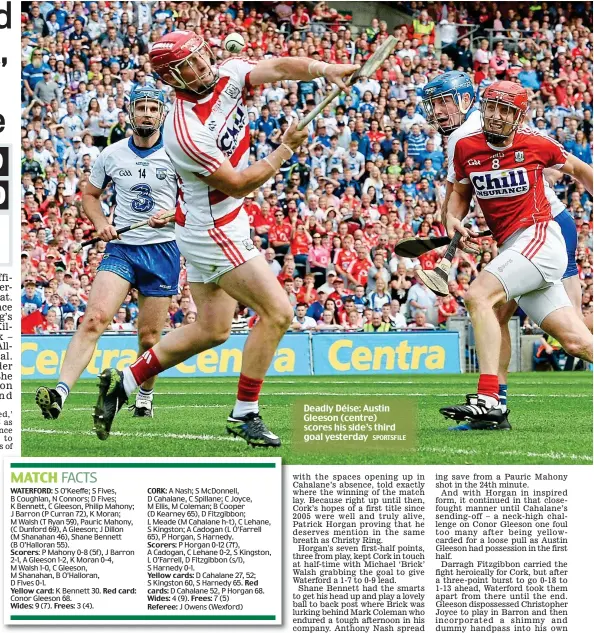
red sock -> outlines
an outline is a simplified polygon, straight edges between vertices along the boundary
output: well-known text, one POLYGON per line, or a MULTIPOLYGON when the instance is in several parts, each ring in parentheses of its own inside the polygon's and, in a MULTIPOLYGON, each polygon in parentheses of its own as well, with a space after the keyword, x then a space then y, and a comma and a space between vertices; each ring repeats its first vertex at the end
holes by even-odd
POLYGON ((478 394, 487 396, 492 397, 499 400, 499 384, 497 375, 480 374, 478 384, 478 388, 477 390, 478 394))
POLYGON ((163 368, 152 348, 141 355, 129 368, 137 384, 140 385, 149 379, 163 371, 163 368))
POLYGON ((263 380, 250 378, 241 373, 240 375, 238 386, 237 400, 244 402, 257 402, 259 397, 263 382, 263 380))

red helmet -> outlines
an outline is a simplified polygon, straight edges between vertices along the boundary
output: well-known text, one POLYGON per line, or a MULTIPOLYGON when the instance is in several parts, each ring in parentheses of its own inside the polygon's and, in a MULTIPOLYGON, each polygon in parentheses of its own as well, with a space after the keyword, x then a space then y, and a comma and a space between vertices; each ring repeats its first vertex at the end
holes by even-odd
POLYGON ((486 88, 480 100, 497 100, 513 106, 517 108, 524 113, 528 111, 528 95, 527 90, 517 83, 506 81, 497 81, 486 88))
POLYGON ((483 125, 483 130, 488 140, 496 144, 510 137, 520 126, 529 108, 527 90, 517 83, 506 81, 497 81, 486 88, 481 98, 481 113, 483 125))
POLYGON ((193 91, 199 94, 206 92, 215 84, 218 78, 218 70, 215 65, 216 60, 210 48, 203 38, 191 31, 175 31, 164 36, 152 46, 149 56, 153 69, 162 78, 164 82, 176 88, 193 91), (203 72, 196 69, 193 60, 197 55, 209 66, 209 71, 203 72), (194 73, 195 78, 189 83, 183 78, 181 72, 186 64, 194 73), (213 78, 206 79, 212 72, 213 78))

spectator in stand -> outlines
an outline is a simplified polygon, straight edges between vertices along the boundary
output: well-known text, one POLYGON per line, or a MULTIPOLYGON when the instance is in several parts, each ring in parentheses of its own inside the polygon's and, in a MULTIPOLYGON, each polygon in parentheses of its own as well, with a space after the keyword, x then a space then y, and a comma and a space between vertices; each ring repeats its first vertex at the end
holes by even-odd
POLYGON ((191 298, 187 296, 183 296, 179 302, 179 309, 175 313, 172 318, 173 327, 176 328, 181 327, 183 321, 187 314, 187 313, 191 311, 191 298))
POLYGON ((316 329, 317 323, 312 317, 307 316, 308 305, 304 303, 298 303, 295 310, 295 315, 291 324, 290 329, 296 331, 303 331, 316 329))
POLYGON ((336 322, 336 321, 333 309, 324 309, 322 313, 322 317, 317 323, 316 330, 321 331, 333 331, 342 330, 342 326, 336 322))
POLYGON ((434 330, 435 326, 427 321, 427 317, 424 311, 418 309, 414 314, 414 318, 413 322, 408 325, 408 329, 413 330, 434 330))
POLYGON ((400 304, 398 300, 392 299, 389 305, 389 315, 390 325, 392 330, 396 330, 405 329, 407 325, 406 320, 400 311, 400 304))
POLYGON ((374 310, 370 321, 364 324, 363 328, 363 332, 371 333, 375 333, 377 332, 382 333, 390 331, 390 323, 383 321, 382 316, 381 310, 374 310))

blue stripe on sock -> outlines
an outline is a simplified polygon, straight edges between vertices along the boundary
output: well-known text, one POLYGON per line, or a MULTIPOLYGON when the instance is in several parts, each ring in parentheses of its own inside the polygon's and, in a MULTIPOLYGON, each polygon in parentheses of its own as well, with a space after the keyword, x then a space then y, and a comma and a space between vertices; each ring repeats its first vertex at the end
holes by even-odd
POLYGON ((500 384, 499 387, 499 400, 501 404, 506 404, 507 400, 507 384, 500 384))
POLYGON ((69 393, 70 390, 67 384, 63 382, 59 382, 57 385, 57 388, 59 388, 63 390, 67 393, 69 393))

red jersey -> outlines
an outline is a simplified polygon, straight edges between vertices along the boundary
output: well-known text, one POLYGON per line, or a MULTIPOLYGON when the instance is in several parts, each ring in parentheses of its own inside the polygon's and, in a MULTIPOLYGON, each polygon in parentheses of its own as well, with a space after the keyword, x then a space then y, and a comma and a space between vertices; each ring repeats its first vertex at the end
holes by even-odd
POLYGON ((329 294, 328 299, 332 299, 334 301, 339 314, 338 313, 339 318, 344 306, 343 301, 344 296, 345 297, 349 295, 345 294, 341 294, 336 290, 329 294))
POLYGON ((248 217, 250 226, 254 226, 254 219, 256 215, 260 214, 260 208, 257 204, 247 200, 244 203, 244 209, 248 217))
POLYGON ((318 298, 318 294, 316 288, 310 288, 309 299, 306 298, 307 288, 304 286, 302 286, 297 293, 296 297, 298 303, 306 303, 310 305, 315 302, 318 298))
POLYGON ((432 270, 437 266, 437 262, 441 260, 442 256, 434 250, 423 254, 419 255, 418 259, 420 264, 424 270, 432 270))
POLYGON ((512 144, 505 148, 495 148, 487 143, 482 131, 459 139, 455 147, 454 162, 456 180, 464 184, 471 184, 482 209, 487 223, 498 243, 502 244, 517 230, 552 219, 551 208, 545 194, 543 169, 549 167, 560 168, 565 164, 568 154, 559 143, 525 127, 517 131, 512 144))
POLYGON ((271 226, 268 232, 268 239, 270 243, 275 242, 290 242, 292 228, 290 224, 286 222, 282 222, 280 226, 276 224, 271 226))
POLYGON ((355 251, 344 248, 340 248, 335 256, 333 263, 338 266, 344 271, 348 270, 350 263, 356 259, 357 255, 355 251))
POLYGON ((305 232, 300 231, 296 231, 294 237, 291 241, 291 252, 293 255, 304 254, 309 254, 309 241, 305 232))
POLYGON ((358 284, 365 286, 367 285, 369 268, 371 267, 371 262, 366 258, 362 260, 357 257, 350 265, 348 269, 349 274, 356 280, 358 284))
POLYGON ((256 229, 262 227, 266 227, 270 228, 275 222, 275 217, 271 214, 265 215, 261 213, 257 213, 254 217, 252 226, 256 229))

